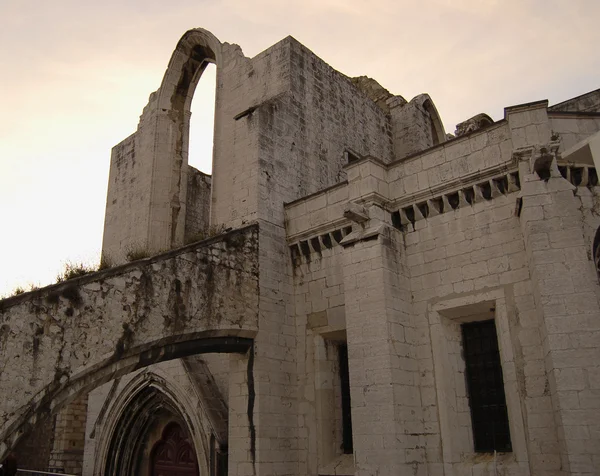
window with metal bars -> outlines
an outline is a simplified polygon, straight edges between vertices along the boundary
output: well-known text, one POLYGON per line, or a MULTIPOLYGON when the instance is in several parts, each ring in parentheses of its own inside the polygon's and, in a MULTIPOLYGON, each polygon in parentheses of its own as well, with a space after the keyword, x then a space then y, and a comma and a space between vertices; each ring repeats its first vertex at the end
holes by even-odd
POLYGON ((342 449, 345 454, 353 454, 352 424, 351 415, 350 385, 349 378, 348 351, 347 344, 339 344, 338 348, 339 366, 339 371, 341 387, 342 430, 342 449))
POLYGON ((466 373, 466 378, 475 449, 476 452, 511 452, 512 448, 500 357, 496 329, 494 319, 462 324, 462 332, 466 373))

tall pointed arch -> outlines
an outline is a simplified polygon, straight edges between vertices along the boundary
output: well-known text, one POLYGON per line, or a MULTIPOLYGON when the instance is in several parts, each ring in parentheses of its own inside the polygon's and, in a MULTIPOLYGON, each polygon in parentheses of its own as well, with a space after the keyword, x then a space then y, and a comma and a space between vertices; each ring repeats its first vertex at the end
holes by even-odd
MULTIPOLYGON (((176 422, 190 438, 190 448, 194 451, 200 474, 208 474, 210 451, 210 432, 201 418, 197 405, 190 396, 178 383, 166 376, 159 375, 153 372, 144 372, 139 374, 130 381, 112 404, 105 422, 101 423, 100 431, 98 436, 99 446, 96 453, 94 474, 117 476, 128 474, 137 474, 142 468, 147 469, 146 465, 149 461, 139 461, 144 449, 148 455, 155 442, 151 443, 149 449, 142 446, 149 443, 143 439, 157 424, 159 418, 166 418, 170 423, 176 422)), ((164 428, 159 431, 164 434, 164 428)))
MULTIPOLYGON (((222 44, 213 34, 203 29, 195 29, 186 32, 178 43, 171 57, 160 88, 152 94, 141 116, 137 131, 114 148, 112 153, 103 245, 103 255, 118 263, 126 261, 126 254, 123 250, 140 249, 154 253, 184 244, 187 198, 188 150, 190 111, 192 99, 199 80, 208 65, 213 63, 217 68, 217 85, 223 59, 222 44)), ((219 90, 217 86, 214 102, 219 103, 219 90)))

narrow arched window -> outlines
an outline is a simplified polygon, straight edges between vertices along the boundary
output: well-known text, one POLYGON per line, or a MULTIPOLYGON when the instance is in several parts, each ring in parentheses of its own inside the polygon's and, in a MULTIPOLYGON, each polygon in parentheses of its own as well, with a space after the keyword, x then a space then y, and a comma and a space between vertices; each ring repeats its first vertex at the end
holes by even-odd
POLYGON ((201 172, 210 176, 212 170, 213 142, 215 107, 216 77, 216 65, 209 63, 204 70, 194 92, 190 110, 191 114, 189 131, 188 164, 201 172))

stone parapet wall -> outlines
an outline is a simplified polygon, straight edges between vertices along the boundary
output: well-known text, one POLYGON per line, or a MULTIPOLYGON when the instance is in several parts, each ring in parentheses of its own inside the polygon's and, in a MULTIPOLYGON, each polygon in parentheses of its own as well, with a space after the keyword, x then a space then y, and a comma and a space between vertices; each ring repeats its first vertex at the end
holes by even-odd
MULTIPOLYGON (((0 453, 26 429, 25 422, 35 423, 40 418, 59 408, 80 392, 87 391, 103 382, 153 362, 184 355, 193 349, 184 350, 186 341, 226 336, 233 338, 230 345, 235 345, 235 337, 253 337, 257 328, 258 300, 258 227, 250 226, 174 251, 127 265, 69 281, 0 302, 1 335, 0 360, 4 363, 0 375, 0 388, 5 396, 0 403, 0 433, 3 443, 0 453), (153 347, 160 350, 158 354, 151 353, 153 347)), ((194 353, 202 352, 200 340, 194 353)))

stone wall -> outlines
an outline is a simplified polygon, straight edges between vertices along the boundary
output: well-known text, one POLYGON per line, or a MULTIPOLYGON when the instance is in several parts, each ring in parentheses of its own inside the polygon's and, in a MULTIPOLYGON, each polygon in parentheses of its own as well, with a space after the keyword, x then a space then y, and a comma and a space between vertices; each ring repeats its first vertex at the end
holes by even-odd
POLYGON ((318 412, 332 377, 318 347, 330 337, 348 340, 351 374, 355 467, 347 465, 339 454, 334 471, 322 462, 326 449, 307 441, 307 460, 301 460, 306 472, 327 474, 331 471, 370 473, 376 460, 379 471, 391 473, 404 466, 427 467, 428 474, 493 474, 497 471, 513 474, 594 474, 595 455, 589 448, 597 429, 596 347, 591 340, 597 329, 592 316, 600 315, 598 283, 592 272, 591 245, 600 222, 597 215, 595 177, 590 164, 562 164, 561 174, 580 186, 576 189, 559 175, 555 160, 549 180, 532 173, 545 149, 559 152, 567 147, 563 141, 583 140, 597 130, 596 117, 583 116, 548 114, 546 101, 508 108, 505 120, 390 165, 369 156, 345 166, 348 182, 286 205, 286 224, 296 292, 299 367, 305 434, 318 434, 325 446, 336 433, 335 422, 318 412), (461 323, 494 318, 498 337, 513 451, 497 455, 475 453, 464 372, 461 323), (344 319, 333 319, 341 300, 344 319), (384 350, 393 341, 393 350, 384 350))
POLYGON ((20 468, 41 471, 47 471, 49 464, 51 451, 53 447, 55 423, 56 417, 50 417, 40 422, 26 435, 18 442, 14 450, 20 468))
POLYGON ((203 173, 188 165, 187 184, 187 199, 184 242, 189 243, 206 237, 209 229, 210 211, 211 176, 203 173))
POLYGON ((560 137, 561 145, 561 151, 565 151, 594 133, 600 131, 600 117, 591 117, 582 115, 578 117, 576 114, 562 114, 559 112, 549 112, 550 126, 553 132, 560 137))
POLYGON ((1 436, 5 446, 27 428, 26 422, 35 423, 38 416, 58 409, 79 393, 88 391, 106 381, 153 362, 201 351, 201 340, 194 351, 180 348, 188 340, 224 336, 251 337, 257 330, 258 294, 257 226, 252 226, 162 255, 66 282, 2 301, 0 308, 1 327, 0 354, 4 365, 0 374, 0 388, 6 397, 0 403, 1 436), (160 357, 151 352, 159 351, 160 357))
POLYGON ((548 109, 552 112, 600 112, 600 91, 598 89, 576 97, 552 106, 548 109))
POLYGON ((81 395, 62 409, 56 416, 54 433, 53 446, 48 467, 49 471, 78 475, 82 474, 88 401, 87 395, 81 395))

